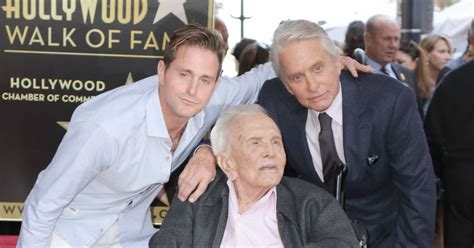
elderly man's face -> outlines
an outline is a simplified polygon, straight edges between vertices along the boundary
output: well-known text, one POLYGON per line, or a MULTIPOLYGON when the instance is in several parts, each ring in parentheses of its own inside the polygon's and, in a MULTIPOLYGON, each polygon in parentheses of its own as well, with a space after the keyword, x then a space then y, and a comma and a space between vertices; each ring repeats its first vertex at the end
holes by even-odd
POLYGON ((372 33, 365 33, 366 52, 367 56, 383 66, 394 61, 395 59, 395 55, 398 50, 400 46, 400 31, 396 23, 391 21, 381 21, 378 25, 376 32, 372 33))
POLYGON ((290 93, 295 95, 300 104, 307 108, 320 112, 325 111, 332 103, 339 91, 340 85, 339 77, 342 66, 338 58, 334 58, 321 47, 321 42, 317 39, 294 40, 286 44, 283 50, 279 55, 281 74, 281 78, 290 93))
POLYGON ((278 184, 282 178, 286 161, 286 156, 282 142, 282 138, 279 129, 272 119, 264 114, 260 113, 250 113, 237 118, 237 121, 232 124, 232 132, 234 135, 231 140, 230 153, 230 158, 233 169, 229 178, 233 181, 237 189, 247 192, 253 192, 268 189, 278 184))

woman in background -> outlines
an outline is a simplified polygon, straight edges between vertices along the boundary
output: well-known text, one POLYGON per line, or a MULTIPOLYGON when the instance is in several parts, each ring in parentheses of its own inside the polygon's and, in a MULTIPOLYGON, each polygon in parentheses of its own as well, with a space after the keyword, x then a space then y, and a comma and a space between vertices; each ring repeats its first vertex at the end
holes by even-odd
POLYGON ((254 43, 247 45, 243 50, 240 56, 239 60, 238 75, 241 75, 250 70, 258 65, 266 63, 269 59, 269 46, 263 43, 258 42, 254 42, 254 43))
POLYGON ((425 114, 428 107, 435 88, 437 78, 440 71, 452 58, 453 47, 452 42, 448 37, 438 34, 429 34, 420 41, 421 56, 416 65, 415 73, 418 84, 419 93, 423 103, 423 109, 425 114))
POLYGON ((364 36, 365 28, 365 24, 361 21, 354 21, 349 24, 345 36, 344 48, 343 48, 345 56, 349 56, 355 59, 356 59, 354 55, 354 51, 356 48, 365 49, 364 36))
POLYGON ((418 46, 414 41, 410 40, 405 40, 401 42, 400 47, 396 54, 395 58, 395 62, 413 71, 415 70, 418 59, 419 61, 420 54, 420 50, 418 46))

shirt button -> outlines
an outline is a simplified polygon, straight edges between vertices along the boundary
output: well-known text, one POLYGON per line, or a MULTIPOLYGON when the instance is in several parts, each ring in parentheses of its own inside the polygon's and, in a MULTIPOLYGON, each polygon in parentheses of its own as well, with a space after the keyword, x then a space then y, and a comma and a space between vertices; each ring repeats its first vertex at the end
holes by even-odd
POLYGON ((166 160, 170 160, 170 156, 168 154, 165 158, 166 160))

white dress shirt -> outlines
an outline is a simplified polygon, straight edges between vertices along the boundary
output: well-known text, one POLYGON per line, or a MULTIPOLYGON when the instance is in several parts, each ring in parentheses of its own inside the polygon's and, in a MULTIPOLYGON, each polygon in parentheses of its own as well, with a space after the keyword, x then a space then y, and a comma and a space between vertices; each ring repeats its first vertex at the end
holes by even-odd
MULTIPOLYGON (((319 112, 309 109, 305 128, 306 132, 306 137, 308 145, 312 158, 313 164, 317 173, 320 178, 322 182, 324 182, 323 169, 322 162, 318 137, 321 129, 318 117, 319 116, 319 112)), ((337 153, 342 162, 346 163, 344 154, 343 137, 343 124, 342 101, 342 96, 341 89, 339 86, 339 91, 334 100, 327 110, 323 112, 329 115, 332 119, 331 125, 332 129, 337 153)))
POLYGON ((54 232, 74 247, 90 247, 105 234, 113 223, 118 223, 121 244, 125 247, 147 247, 149 238, 156 231, 153 227, 149 206, 161 188, 169 179, 170 173, 182 163, 224 110, 231 105, 255 102, 263 82, 276 76, 268 63, 238 78, 222 77, 206 108, 190 119, 174 154, 170 151, 172 143, 163 118, 158 93, 158 76, 153 76, 139 81, 131 85, 123 86, 104 93, 79 106, 74 112, 68 129, 54 157, 48 167, 40 173, 34 186, 25 203, 23 222, 18 243, 18 247, 49 247, 54 232))

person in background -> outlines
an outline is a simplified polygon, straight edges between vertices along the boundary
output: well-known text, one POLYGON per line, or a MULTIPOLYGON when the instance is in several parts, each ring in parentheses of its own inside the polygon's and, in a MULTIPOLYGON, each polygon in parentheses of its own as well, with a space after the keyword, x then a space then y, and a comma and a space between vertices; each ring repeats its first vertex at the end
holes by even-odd
POLYGON ((250 70, 258 65, 268 62, 269 58, 269 46, 263 43, 256 42, 246 46, 244 50, 243 50, 239 59, 238 75, 241 75, 250 70))
POLYGON ((270 57, 275 71, 279 77, 264 84, 257 100, 269 113, 281 130, 287 157, 287 165, 298 173, 298 177, 326 189, 334 195, 335 189, 335 171, 343 165, 348 165, 344 181, 345 210, 349 217, 365 225, 368 229, 369 247, 430 247, 433 238, 436 200, 433 168, 422 126, 422 122, 417 111, 414 93, 411 89, 392 78, 377 73, 371 74, 361 74, 356 80, 342 71, 337 50, 325 31, 317 24, 304 20, 284 21, 274 33, 270 57))
POLYGON ((364 49, 365 47, 364 40, 365 24, 361 21, 352 21, 348 26, 347 30, 345 34, 345 39, 344 46, 343 50, 345 55, 350 57, 355 58, 354 54, 354 50, 357 48, 364 49))
POLYGON ((225 51, 224 52, 224 56, 226 55, 229 47, 228 43, 228 39, 229 35, 227 27, 223 20, 217 17, 215 17, 214 27, 216 31, 218 31, 221 35, 224 42, 224 47, 225 51))
POLYGON ((281 134, 277 126, 261 106, 254 104, 230 107, 221 115, 211 133, 212 148, 218 162, 219 169, 216 177, 202 197, 196 203, 182 202, 175 198, 158 232, 154 234, 149 243, 149 247, 339 247, 358 247, 357 241, 349 220, 337 201, 325 191, 300 179, 283 177, 286 158, 281 134))
POLYGON ((452 60, 442 69, 438 75, 437 81, 437 85, 445 75, 452 70, 473 59, 474 57, 474 18, 471 22, 470 27, 468 30, 467 35, 467 42, 468 44, 463 54, 460 56, 452 60))
POLYGON ((440 176, 445 187, 444 212, 444 241, 446 248, 472 248, 474 244, 474 131, 474 122, 473 113, 474 99, 472 95, 474 88, 473 78, 474 72, 474 62, 472 60, 448 73, 437 87, 430 105, 424 123, 428 142, 436 174, 440 176))
POLYGON ((423 106, 423 113, 426 113, 428 107, 432 96, 434 92, 439 72, 441 71, 452 58, 453 47, 452 42, 448 37, 438 34, 429 34, 420 41, 421 56, 416 65, 415 73, 418 84, 418 88, 423 106))
POLYGON ((390 77, 394 78, 407 85, 414 90, 418 107, 418 111, 421 117, 423 113, 422 105, 417 86, 415 75, 412 71, 394 62, 396 53, 399 49, 400 43, 400 29, 396 21, 387 16, 381 15, 376 15, 368 18, 364 35, 366 62, 377 72, 382 73, 390 77))
POLYGON ((243 50, 249 45, 257 42, 256 40, 248 38, 244 38, 236 44, 233 49, 232 54, 237 62, 239 61, 241 55, 243 50))
MULTIPOLYGON (((437 75, 439 72, 446 64, 449 61, 452 47, 449 39, 444 36, 434 34, 430 34, 423 38, 419 46, 417 46, 420 50, 420 55, 417 61, 415 69, 415 73, 417 80, 420 94, 422 98, 423 108, 423 115, 425 115, 435 88, 437 75)), ((443 188, 441 182, 437 174, 437 200, 438 198, 436 213, 436 225, 434 242, 438 244, 442 244, 443 236, 443 188)))
POLYGON ((409 40, 405 40, 401 42, 399 50, 396 53, 395 58, 395 62, 411 70, 411 71, 415 71, 417 61, 419 60, 420 55, 420 51, 418 45, 413 41, 409 40))

